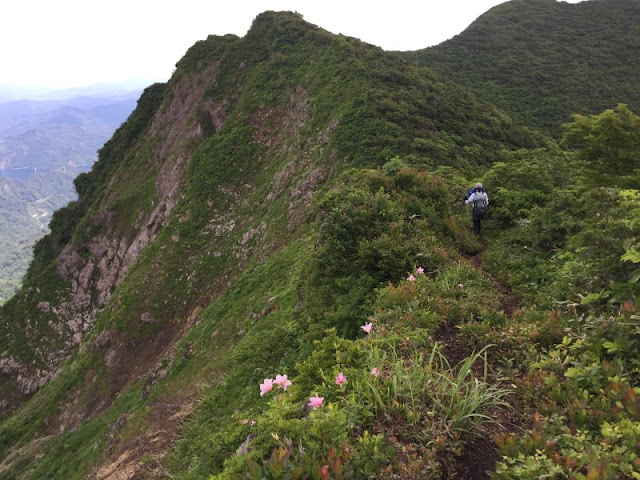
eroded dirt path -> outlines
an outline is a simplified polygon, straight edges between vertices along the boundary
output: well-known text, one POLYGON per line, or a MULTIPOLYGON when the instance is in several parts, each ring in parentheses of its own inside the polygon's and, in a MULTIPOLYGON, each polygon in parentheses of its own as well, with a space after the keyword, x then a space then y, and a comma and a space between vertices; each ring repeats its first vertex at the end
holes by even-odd
POLYGON ((489 280, 494 288, 502 296, 502 309, 510 320, 514 312, 522 309, 519 301, 515 295, 510 290, 510 289, 500 282, 483 268, 482 263, 481 254, 475 255, 462 255, 462 259, 475 269, 480 275, 489 280))
MULTIPOLYGON (((510 403, 512 408, 499 408, 490 413, 496 423, 483 426, 483 435, 471 438, 468 442, 453 471, 444 478, 450 478, 474 480, 488 480, 495 469, 496 463, 500 458, 495 439, 505 433, 510 433, 521 431, 525 426, 522 420, 522 409, 518 407, 518 401, 514 394, 505 400, 510 403)), ((444 345, 443 351, 451 366, 458 365, 474 353, 472 349, 461 335, 457 327, 447 323, 442 323, 433 338, 444 345)), ((495 291, 499 293, 502 300, 502 310, 510 322, 515 312, 522 310, 522 306, 516 296, 504 285, 483 268, 481 254, 476 255, 463 255, 461 258, 476 270, 478 274, 490 281, 495 291)), ((473 368, 476 378, 481 379, 483 375, 483 365, 477 361, 473 368)), ((495 376, 490 374, 487 380, 497 386, 503 386, 495 376)), ((489 364, 489 371, 494 370, 489 364)))

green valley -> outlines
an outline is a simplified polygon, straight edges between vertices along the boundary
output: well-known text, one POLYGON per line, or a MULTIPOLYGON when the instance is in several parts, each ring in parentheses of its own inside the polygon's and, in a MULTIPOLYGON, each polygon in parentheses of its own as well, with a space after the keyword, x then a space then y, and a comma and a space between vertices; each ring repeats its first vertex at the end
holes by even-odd
POLYGON ((0 242, 3 246, 0 256, 0 305, 17 292, 31 260, 33 244, 48 232, 48 223, 54 211, 63 207, 76 198, 73 182, 74 177, 90 168, 97 156, 97 151, 134 108, 137 91, 91 97, 88 91, 86 96, 46 100, 14 100, 0 103, 0 242))

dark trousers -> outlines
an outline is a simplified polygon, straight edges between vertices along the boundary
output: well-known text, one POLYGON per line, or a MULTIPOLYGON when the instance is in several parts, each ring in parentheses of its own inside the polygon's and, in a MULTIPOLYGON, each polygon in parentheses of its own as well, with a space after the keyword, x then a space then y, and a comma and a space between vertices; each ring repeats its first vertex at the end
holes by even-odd
POLYGON ((481 229, 481 224, 482 216, 480 216, 472 214, 473 228, 473 232, 475 236, 480 235, 481 229))

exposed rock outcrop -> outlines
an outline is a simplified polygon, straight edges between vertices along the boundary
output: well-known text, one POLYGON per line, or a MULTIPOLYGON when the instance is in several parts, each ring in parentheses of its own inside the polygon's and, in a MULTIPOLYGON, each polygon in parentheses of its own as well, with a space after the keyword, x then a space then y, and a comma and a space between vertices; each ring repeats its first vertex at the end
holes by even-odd
MULTIPOLYGON (((156 194, 159 201, 150 212, 140 211, 134 225, 126 226, 126 232, 115 222, 115 213, 108 209, 116 194, 110 191, 116 188, 122 174, 113 177, 105 194, 101 200, 101 209, 91 220, 87 233, 94 231, 100 232, 81 244, 70 242, 58 256, 58 273, 70 283, 70 295, 61 302, 41 301, 36 306, 43 314, 54 314, 48 325, 65 346, 64 355, 41 355, 42 369, 35 369, 0 355, 0 371, 15 378, 24 394, 31 394, 53 377, 54 373, 69 351, 80 343, 94 324, 100 310, 106 305, 112 293, 145 248, 153 242, 161 228, 165 225, 178 199, 178 190, 194 149, 205 136, 207 129, 193 119, 204 114, 208 124, 219 131, 227 116, 227 105, 209 100, 203 101, 203 95, 216 72, 217 63, 213 62, 198 74, 182 77, 173 87, 169 101, 155 114, 147 133, 147 139, 155 145, 149 158, 149 172, 156 172, 156 194)), ((111 340, 101 335, 93 344, 103 349, 111 340)), ((149 313, 141 317, 142 323, 151 323, 155 320, 149 313)))

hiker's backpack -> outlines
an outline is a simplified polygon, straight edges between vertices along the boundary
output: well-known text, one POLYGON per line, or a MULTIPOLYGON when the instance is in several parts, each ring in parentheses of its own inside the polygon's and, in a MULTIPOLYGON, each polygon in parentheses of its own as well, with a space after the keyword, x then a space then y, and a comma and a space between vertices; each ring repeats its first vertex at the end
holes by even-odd
POLYGON ((481 219, 485 216, 487 209, 487 195, 483 192, 475 192, 472 202, 472 212, 475 217, 481 219))

